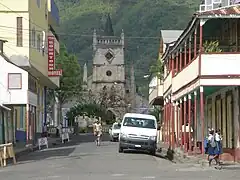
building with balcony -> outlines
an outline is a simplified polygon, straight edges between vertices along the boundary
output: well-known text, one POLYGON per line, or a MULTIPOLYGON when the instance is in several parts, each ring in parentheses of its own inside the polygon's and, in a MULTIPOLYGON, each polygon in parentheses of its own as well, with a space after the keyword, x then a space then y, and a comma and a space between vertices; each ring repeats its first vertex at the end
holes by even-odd
POLYGON ((164 135, 163 139, 173 150, 177 147, 181 148, 184 152, 192 153, 194 151, 197 153, 204 153, 204 148, 203 144, 204 138, 208 133, 208 128, 219 129, 222 135, 223 155, 220 157, 224 160, 229 160, 240 161, 240 124, 239 120, 240 108, 240 78, 240 70, 238 67, 240 55, 240 40, 238 35, 240 32, 240 5, 232 5, 230 6, 195 13, 185 29, 180 36, 171 46, 167 46, 165 51, 162 56, 164 64, 164 88, 163 92, 164 100, 164 135), (192 129, 190 133, 187 129, 192 129))
POLYGON ((154 106, 158 105, 159 106, 163 105, 163 83, 161 83, 161 80, 156 76, 154 76, 151 80, 149 84, 149 104, 154 106))
POLYGON ((0 30, 1 38, 7 41, 4 46, 4 52, 11 62, 25 71, 23 72, 15 72, 11 71, 11 73, 6 80, 9 85, 14 84, 14 88, 8 87, 8 89, 11 93, 11 101, 5 103, 12 109, 12 116, 17 125, 16 130, 16 141, 21 141, 31 143, 35 141, 38 134, 42 132, 43 123, 46 119, 46 89, 51 88, 53 89, 59 87, 59 75, 61 75, 58 70, 55 70, 55 56, 59 51, 59 41, 54 29, 59 23, 58 9, 53 0, 23 0, 19 1, 11 0, 2 0, 0 6, 0 30), (51 70, 49 67, 51 64, 51 70))

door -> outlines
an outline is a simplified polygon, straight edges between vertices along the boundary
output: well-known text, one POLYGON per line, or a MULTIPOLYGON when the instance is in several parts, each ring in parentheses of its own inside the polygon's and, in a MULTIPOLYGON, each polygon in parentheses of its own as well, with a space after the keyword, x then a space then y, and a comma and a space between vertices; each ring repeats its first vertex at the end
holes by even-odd
POLYGON ((222 107, 221 100, 221 96, 217 96, 216 99, 216 126, 215 128, 217 131, 219 128, 222 133, 222 107))
POLYGON ((234 136, 233 125, 234 127, 233 120, 233 101, 232 94, 230 93, 228 95, 227 93, 226 104, 227 122, 227 136, 226 141, 227 141, 226 145, 227 143, 227 148, 229 148, 233 149, 234 147, 234 136))
POLYGON ((0 144, 4 144, 5 135, 4 120, 4 112, 1 108, 0 111, 0 144))

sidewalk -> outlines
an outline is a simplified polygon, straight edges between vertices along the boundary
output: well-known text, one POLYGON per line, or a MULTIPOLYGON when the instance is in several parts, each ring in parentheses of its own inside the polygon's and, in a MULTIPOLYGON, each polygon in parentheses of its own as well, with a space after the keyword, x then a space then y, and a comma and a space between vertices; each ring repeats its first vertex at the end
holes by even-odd
MULTIPOLYGON (((158 151, 162 151, 160 152, 168 159, 174 162, 179 163, 194 164, 198 164, 203 167, 209 167, 209 165, 207 159, 207 155, 197 154, 199 155, 188 155, 188 154, 183 152, 180 148, 176 148, 174 152, 173 151, 169 149, 168 145, 162 142, 159 142, 157 145, 158 151)), ((240 163, 234 162, 223 161, 223 166, 228 166, 226 167, 232 168, 236 167, 240 168, 240 163)))
MULTIPOLYGON (((38 150, 38 145, 35 145, 31 147, 26 147, 26 144, 24 143, 20 144, 22 143, 19 143, 15 146, 14 147, 15 156, 17 157, 21 156, 26 155, 31 152, 38 150)), ((60 138, 56 138, 48 137, 48 144, 50 148, 53 145, 51 144, 57 143, 59 143, 57 142, 61 143, 60 138)))

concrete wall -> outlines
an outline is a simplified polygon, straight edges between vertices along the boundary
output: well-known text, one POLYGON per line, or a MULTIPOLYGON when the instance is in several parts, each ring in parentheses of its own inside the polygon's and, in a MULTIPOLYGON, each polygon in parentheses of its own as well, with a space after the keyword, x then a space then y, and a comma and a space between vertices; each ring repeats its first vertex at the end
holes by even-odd
POLYGON ((27 96, 28 94, 28 72, 16 66, 11 63, 7 62, 1 55, 0 58, 0 62, 1 66, 0 71, 0 80, 1 84, 0 88, 4 89, 5 93, 5 96, 4 94, 0 95, 1 98, 2 96, 2 103, 7 104, 27 104, 28 100, 27 96), (11 73, 17 73, 21 74, 21 77, 22 79, 20 83, 21 83, 21 88, 19 89, 8 89, 8 74, 11 73))

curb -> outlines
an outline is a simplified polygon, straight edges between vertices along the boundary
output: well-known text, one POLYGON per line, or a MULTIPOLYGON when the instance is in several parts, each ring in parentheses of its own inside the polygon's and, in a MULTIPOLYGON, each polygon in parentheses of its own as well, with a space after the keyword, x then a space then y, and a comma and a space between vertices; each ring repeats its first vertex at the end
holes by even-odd
MULTIPOLYGON (((18 158, 25 155, 28 155, 29 153, 37 151, 39 149, 38 145, 35 145, 31 148, 25 147, 27 148, 15 153, 15 157, 18 158)), ((58 139, 57 139, 53 141, 51 141, 49 142, 49 146, 50 148, 53 143, 57 143, 58 141, 58 139)))
POLYGON ((16 153, 15 152, 15 157, 18 158, 22 156, 26 155, 37 150, 38 150, 38 146, 34 146, 33 148, 27 148, 23 150, 16 153))

